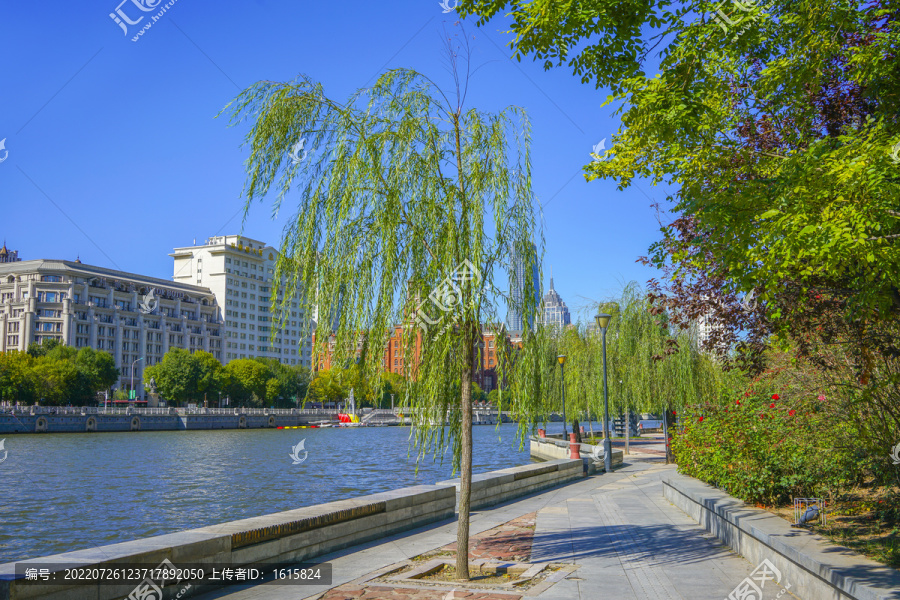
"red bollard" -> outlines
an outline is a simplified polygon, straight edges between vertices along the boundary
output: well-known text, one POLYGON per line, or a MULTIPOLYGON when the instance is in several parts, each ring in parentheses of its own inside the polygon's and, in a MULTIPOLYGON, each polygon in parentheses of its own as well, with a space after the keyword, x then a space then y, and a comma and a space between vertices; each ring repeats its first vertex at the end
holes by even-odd
POLYGON ((570 451, 570 459, 580 459, 580 444, 576 442, 576 433, 569 433, 570 451))
POLYGON ((546 437, 546 433, 544 429, 540 429, 539 427, 538 432, 540 438, 544 438, 546 437))

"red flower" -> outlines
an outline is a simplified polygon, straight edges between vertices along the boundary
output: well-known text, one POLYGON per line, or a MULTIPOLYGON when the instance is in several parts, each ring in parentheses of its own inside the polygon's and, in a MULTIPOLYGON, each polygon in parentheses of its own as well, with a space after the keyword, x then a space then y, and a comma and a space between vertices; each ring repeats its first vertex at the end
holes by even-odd
POLYGON ((762 412, 760 415, 761 418, 764 418, 765 416, 764 412, 763 414, 762 412))
POLYGON ((676 415, 676 411, 673 410, 672 413, 674 415, 676 415))
POLYGON ((770 408, 774 408, 775 407, 775 403, 771 403, 770 406, 770 408))
POLYGON ((780 396, 778 394, 774 394, 770 397, 774 400, 780 400, 780 396))
POLYGON ((698 422, 702 422, 703 421, 703 417, 702 416, 700 417, 699 418, 698 422))
POLYGON ((744 397, 749 397, 750 395, 750 393, 748 392, 744 394, 746 396, 744 397))
POLYGON ((789 411, 789 416, 794 416, 796 414, 796 410, 793 410, 793 409, 789 411))
POLYGON ((741 403, 740 400, 737 400, 736 403, 738 405, 742 404, 741 403))

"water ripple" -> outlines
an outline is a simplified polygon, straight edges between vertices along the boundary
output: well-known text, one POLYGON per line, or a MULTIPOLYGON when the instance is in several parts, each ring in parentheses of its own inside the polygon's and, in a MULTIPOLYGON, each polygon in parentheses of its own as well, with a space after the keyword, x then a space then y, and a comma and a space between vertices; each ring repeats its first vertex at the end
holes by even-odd
MULTIPOLYGON (((29 435, 9 436, 6 441, 8 460, 0 465, 0 563, 169 533, 419 484, 431 484, 451 476, 451 461, 435 462, 429 457, 422 461, 416 474, 414 452, 410 458, 408 428, 383 428, 282 430, 241 430, 29 435), (304 438, 308 457, 302 464, 292 465, 291 448, 304 438)), ((528 463, 529 459, 515 441, 515 424, 497 428, 485 426, 474 427, 474 469, 476 473, 528 463)))

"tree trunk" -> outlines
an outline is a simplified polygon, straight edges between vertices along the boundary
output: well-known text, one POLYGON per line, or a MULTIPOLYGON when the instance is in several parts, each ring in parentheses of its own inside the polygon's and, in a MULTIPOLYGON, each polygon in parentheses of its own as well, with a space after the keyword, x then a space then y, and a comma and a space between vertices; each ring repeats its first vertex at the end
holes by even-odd
POLYGON ((472 405, 471 400, 472 384, 474 373, 474 340, 468 332, 464 339, 468 367, 461 373, 461 450, 459 512, 457 534, 457 545, 456 577, 460 580, 469 580, 469 565, 468 561, 470 506, 472 470, 472 405))
POLYGON ((572 422, 573 431, 575 434, 577 443, 582 443, 582 439, 581 432, 578 419, 574 418, 572 422))
POLYGON ((670 464, 674 462, 674 458, 671 449, 670 439, 673 435, 673 429, 671 421, 672 414, 671 413, 671 407, 667 405, 665 411, 663 418, 664 436, 665 438, 666 464, 670 464))

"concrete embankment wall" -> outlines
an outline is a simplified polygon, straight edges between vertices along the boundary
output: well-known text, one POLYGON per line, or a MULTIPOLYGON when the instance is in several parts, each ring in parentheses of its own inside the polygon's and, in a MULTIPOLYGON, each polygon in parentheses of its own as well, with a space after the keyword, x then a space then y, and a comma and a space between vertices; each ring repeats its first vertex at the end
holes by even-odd
MULTIPOLYGON (((212 566, 260 566, 296 563, 324 554, 430 523, 454 518, 455 492, 453 487, 423 485, 386 492, 149 538, 34 559, 27 561, 31 567, 67 564, 87 568, 112 568, 132 564, 159 564, 166 558, 176 566, 203 563, 212 566)), ((0 600, 115 600, 129 595, 136 585, 98 585, 58 586, 36 585, 15 574, 15 563, 0 564, 0 600)), ((168 586, 166 592, 174 592, 182 586, 168 586)))
MULTIPOLYGON (((301 426, 324 421, 338 422, 338 411, 304 409, 268 409, 256 408, 218 409, 143 408, 102 410, 95 407, 65 407, 53 408, 43 407, 11 409, 0 407, 0 435, 18 433, 60 433, 232 429, 250 429, 301 426)), ((376 414, 366 414, 363 419, 369 424, 399 425, 404 423, 409 424, 409 418, 402 419, 383 410, 376 414)), ((476 425, 493 425, 496 421, 497 413, 487 410, 475 410, 472 421, 476 425)))
POLYGON ((676 474, 663 481, 664 497, 754 565, 762 564, 763 560, 769 560, 780 573, 779 586, 784 587, 790 583, 790 592, 800 598, 812 600, 900 600, 900 573, 839 546, 805 529, 791 527, 788 522, 767 511, 750 506, 724 492, 692 478, 676 474))
MULTIPOLYGON (((422 485, 175 533, 45 557, 26 561, 29 567, 76 565, 85 568, 111 568, 137 564, 156 565, 167 559, 176 566, 200 564, 237 567, 277 565, 307 561, 321 555, 432 523, 452 519, 456 512, 458 479, 430 486, 422 485)), ((484 507, 578 479, 583 476, 582 460, 559 459, 542 463, 525 465, 473 476, 472 507, 484 507)), ((48 586, 34 584, 15 574, 15 563, 0 564, 0 600, 117 600, 130 594, 136 584, 118 586, 108 585, 48 586)), ((164 588, 168 598, 181 589, 182 585, 164 588)))
MULTIPOLYGON (((542 438, 532 437, 530 440, 530 453, 532 457, 542 460, 568 459, 570 455, 570 443, 551 438, 542 438)), ((583 443, 580 446, 579 454, 582 459, 594 460, 593 453, 595 446, 583 443)), ((613 468, 620 467, 623 463, 624 454, 622 450, 613 449, 611 452, 611 464, 613 468)), ((598 454, 600 463, 604 463, 602 445, 598 454)))
MULTIPOLYGON (((545 462, 520 466, 477 475, 473 475, 470 508, 483 508, 564 483, 584 477, 582 460, 556 459, 545 462)), ((453 485, 458 492, 460 485, 459 478, 438 482, 438 485, 453 485)))
POLYGON ((331 416, 327 415, 310 416, 281 411, 277 414, 251 413, 238 410, 227 411, 227 414, 205 414, 201 412, 182 412, 174 409, 159 409, 150 413, 142 412, 105 414, 96 412, 86 412, 82 414, 77 410, 69 409, 61 414, 42 412, 33 414, 23 411, 14 414, 0 411, 0 434, 29 433, 123 432, 136 431, 235 429, 249 429, 304 425, 331 416))

